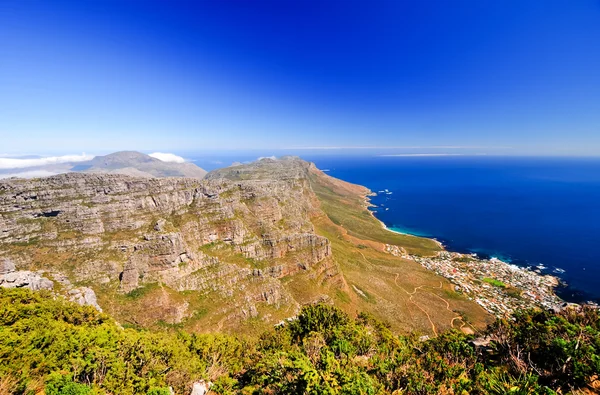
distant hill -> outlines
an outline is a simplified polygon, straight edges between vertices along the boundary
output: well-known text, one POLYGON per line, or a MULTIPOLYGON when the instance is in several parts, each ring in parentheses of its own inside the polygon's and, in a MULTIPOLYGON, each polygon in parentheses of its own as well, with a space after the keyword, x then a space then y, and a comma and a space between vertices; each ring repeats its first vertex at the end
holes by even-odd
POLYGON ((192 163, 187 162, 185 163, 165 162, 142 153, 134 151, 122 151, 103 156, 98 156, 87 162, 81 162, 72 167, 71 171, 90 173, 101 173, 122 174, 140 177, 180 177, 203 178, 207 173, 205 170, 192 163))
POLYGON ((307 173, 312 164, 306 162, 295 156, 284 156, 278 159, 263 158, 251 163, 244 164, 237 162, 228 167, 213 170, 207 174, 205 178, 210 179, 228 179, 233 181, 250 180, 266 180, 273 179, 280 180, 306 178, 307 173))

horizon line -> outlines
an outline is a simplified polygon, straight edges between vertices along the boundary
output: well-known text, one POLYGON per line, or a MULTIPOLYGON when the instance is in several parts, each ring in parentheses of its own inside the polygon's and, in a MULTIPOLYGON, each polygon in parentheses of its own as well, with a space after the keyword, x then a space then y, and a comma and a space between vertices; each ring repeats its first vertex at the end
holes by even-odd
POLYGON ((279 149, 300 150, 332 150, 355 149, 514 149, 514 147, 508 146, 471 146, 440 145, 436 146, 320 146, 298 147, 285 147, 279 149))

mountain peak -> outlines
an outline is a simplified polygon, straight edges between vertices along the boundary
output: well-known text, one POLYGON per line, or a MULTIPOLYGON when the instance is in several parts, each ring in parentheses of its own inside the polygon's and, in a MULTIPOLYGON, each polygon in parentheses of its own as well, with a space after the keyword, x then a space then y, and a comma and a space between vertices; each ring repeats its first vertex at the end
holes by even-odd
POLYGON ((192 163, 187 162, 183 163, 167 162, 157 159, 146 154, 135 151, 121 151, 102 156, 98 156, 87 162, 84 162, 74 167, 72 170, 90 173, 114 173, 146 177, 180 177, 203 178, 206 174, 205 170, 192 163))

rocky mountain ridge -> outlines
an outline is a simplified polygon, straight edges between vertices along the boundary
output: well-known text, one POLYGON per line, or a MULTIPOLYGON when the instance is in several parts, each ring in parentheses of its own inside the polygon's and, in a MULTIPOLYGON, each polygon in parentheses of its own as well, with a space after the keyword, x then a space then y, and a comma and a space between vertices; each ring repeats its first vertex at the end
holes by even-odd
MULTIPOLYGON (((305 178, 298 176, 309 169, 307 162, 295 161, 288 164, 290 176, 277 180, 234 181, 213 177, 207 180, 184 178, 139 178, 109 174, 83 174, 73 173, 32 180, 4 180, 0 184, 0 257, 11 260, 22 271, 42 270, 55 276, 60 273, 76 284, 89 284, 101 297, 112 289, 122 294, 128 294, 152 284, 159 284, 175 291, 217 294, 219 298, 237 300, 226 312, 225 316, 257 317, 262 303, 275 311, 285 309, 281 316, 292 315, 300 305, 279 280, 305 271, 316 277, 322 276, 334 283, 342 284, 343 280, 332 261, 329 240, 315 233, 309 217, 320 214, 307 187, 305 178)), ((188 301, 172 301, 167 311, 157 313, 157 317, 168 322, 177 322, 193 314, 188 301)))

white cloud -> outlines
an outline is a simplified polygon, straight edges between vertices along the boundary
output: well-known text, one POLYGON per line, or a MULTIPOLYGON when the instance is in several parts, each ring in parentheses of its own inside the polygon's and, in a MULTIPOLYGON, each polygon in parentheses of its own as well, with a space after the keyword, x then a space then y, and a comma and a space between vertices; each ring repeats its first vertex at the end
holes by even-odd
POLYGON ((32 167, 74 162, 79 162, 93 159, 94 156, 82 154, 80 155, 70 155, 36 158, 29 158, 25 159, 19 158, 5 158, 7 157, 0 158, 0 169, 12 169, 32 167))
POLYGON ((263 159, 266 159, 277 160, 276 156, 272 155, 274 156, 263 157, 259 157, 257 160, 259 161, 263 159))
POLYGON ((32 171, 27 171, 16 173, 3 173, 5 174, 0 173, 0 179, 7 178, 15 177, 24 178, 35 178, 52 176, 58 174, 58 173, 53 172, 45 170, 30 170, 32 171))
POLYGON ((184 158, 171 153, 167 153, 155 152, 148 155, 154 158, 158 159, 164 162, 169 162, 182 163, 186 162, 184 158))

